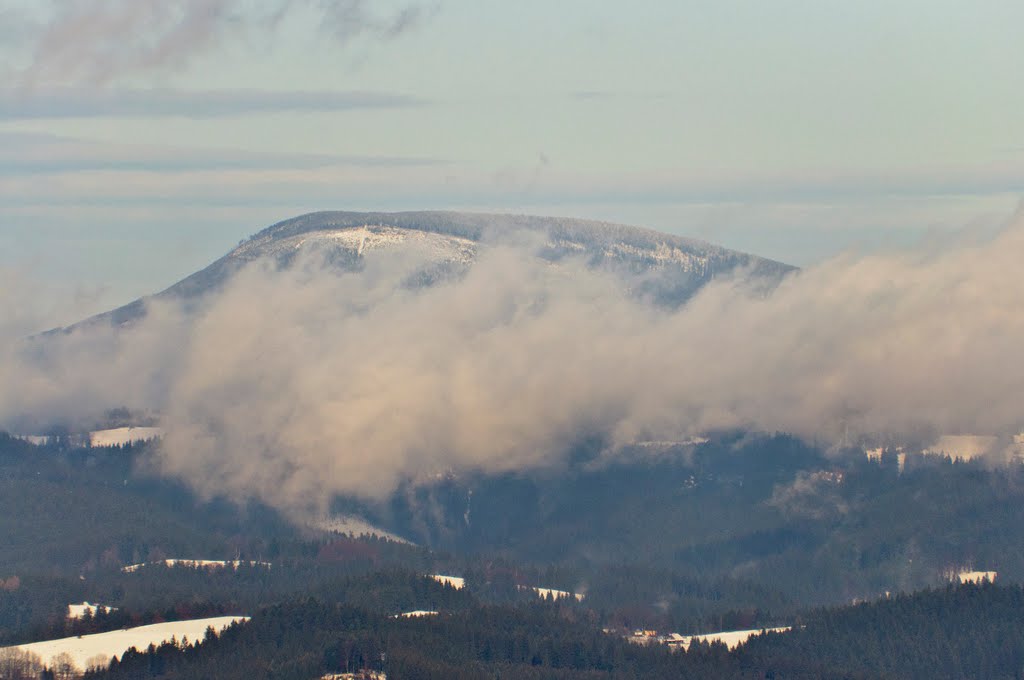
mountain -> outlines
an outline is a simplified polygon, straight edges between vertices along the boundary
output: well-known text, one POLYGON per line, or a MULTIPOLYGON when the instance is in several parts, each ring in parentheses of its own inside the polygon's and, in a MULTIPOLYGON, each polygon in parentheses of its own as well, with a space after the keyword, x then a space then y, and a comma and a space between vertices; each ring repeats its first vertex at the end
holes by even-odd
MULTIPOLYGON (((235 249, 202 270, 178 282, 151 298, 179 300, 188 306, 221 287, 241 266, 268 257, 287 267, 298 253, 317 251, 338 268, 358 271, 362 255, 369 251, 402 245, 414 248, 443 271, 457 273, 472 264, 481 249, 509 243, 534 247, 538 256, 553 262, 572 257, 584 259, 589 265, 630 277, 637 293, 664 305, 679 306, 713 278, 742 270, 749 278, 773 283, 795 268, 789 265, 716 246, 706 242, 625 225, 567 218, 429 211, 392 213, 330 212, 310 213, 272 225, 239 244, 235 249)), ((147 298, 142 298, 82 323, 105 322, 120 326, 144 316, 147 298)))

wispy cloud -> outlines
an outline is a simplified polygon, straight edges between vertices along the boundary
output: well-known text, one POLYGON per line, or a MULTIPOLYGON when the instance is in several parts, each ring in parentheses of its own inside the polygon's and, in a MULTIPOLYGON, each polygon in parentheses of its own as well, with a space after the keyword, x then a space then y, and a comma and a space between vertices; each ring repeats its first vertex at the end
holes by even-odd
MULTIPOLYGON (((1001 214, 1019 192, 1024 173, 1013 166, 909 170, 901 176, 850 176, 839 173, 768 178, 722 176, 716 179, 636 175, 583 174, 544 164, 541 155, 532 165, 490 174, 456 159, 290 154, 254 154, 217 150, 177 151, 141 148, 137 150, 81 151, 87 158, 75 158, 76 151, 68 151, 66 168, 39 149, 19 160, 15 151, 5 157, 11 172, 0 174, 0 203, 11 206, 96 204, 123 205, 137 204, 244 205, 368 206, 447 207, 548 212, 572 205, 576 214, 597 214, 612 205, 619 215, 644 215, 658 211, 685 212, 694 218, 673 224, 662 219, 651 222, 669 230, 701 232, 714 241, 716 224, 751 230, 758 224, 782 228, 793 226, 820 231, 882 225, 899 230, 898 220, 907 216, 906 205, 932 207, 914 214, 914 228, 919 234, 923 221, 945 228, 961 227, 972 217, 958 210, 952 218, 942 215, 952 200, 999 202, 1001 214), (153 153, 149 160, 136 158, 136 153, 153 153), (699 215, 716 207, 706 219, 699 215), (13 168, 26 168, 20 175, 13 168)), ((785 252, 771 252, 784 259, 785 252)))
POLYGON ((0 11, 7 11, 7 19, 15 24, 29 54, 26 65, 17 71, 16 82, 26 87, 57 83, 106 84, 124 76, 177 70, 231 38, 246 38, 254 44, 275 38, 288 14, 295 12, 310 12, 318 15, 325 35, 335 40, 347 41, 363 36, 389 40, 417 26, 431 14, 431 6, 416 2, 370 2, 366 0, 265 0, 256 3, 243 0, 50 0, 32 16, 16 13, 0 4, 0 11))
POLYGON ((189 118, 211 118, 253 113, 272 113, 290 111, 313 112, 333 112, 349 110, 403 108, 423 106, 427 102, 417 98, 395 93, 354 91, 338 92, 231 90, 199 91, 120 89, 99 89, 67 88, 27 90, 14 90, 0 88, 0 120, 112 117, 150 117, 169 116, 189 118))

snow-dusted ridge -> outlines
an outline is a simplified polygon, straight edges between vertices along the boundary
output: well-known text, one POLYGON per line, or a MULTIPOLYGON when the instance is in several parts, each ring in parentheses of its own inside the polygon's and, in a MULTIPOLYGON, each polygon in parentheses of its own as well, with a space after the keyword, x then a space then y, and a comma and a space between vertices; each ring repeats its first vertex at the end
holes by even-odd
POLYGON ((589 220, 522 215, 424 211, 390 213, 328 212, 310 213, 272 225, 244 241, 224 257, 161 292, 82 322, 121 325, 145 316, 147 300, 162 299, 184 302, 186 307, 219 288, 244 265, 263 258, 285 262, 299 252, 324 249, 351 264, 371 251, 400 246, 411 247, 434 263, 467 266, 476 260, 481 249, 504 243, 532 243, 540 256, 553 260, 568 256, 581 258, 594 266, 635 274, 642 271, 653 273, 678 304, 714 277, 739 270, 754 278, 776 281, 795 268, 788 265, 681 236, 630 226, 589 220))
POLYGON ((277 238, 273 236, 255 237, 239 245, 229 256, 242 260, 253 260, 266 257, 279 258, 299 251, 330 246, 346 250, 358 257, 373 251, 404 245, 415 247, 418 252, 430 255, 432 259, 470 264, 476 256, 477 244, 472 240, 460 237, 434 234, 418 230, 382 225, 365 224, 357 227, 313 231, 277 238))

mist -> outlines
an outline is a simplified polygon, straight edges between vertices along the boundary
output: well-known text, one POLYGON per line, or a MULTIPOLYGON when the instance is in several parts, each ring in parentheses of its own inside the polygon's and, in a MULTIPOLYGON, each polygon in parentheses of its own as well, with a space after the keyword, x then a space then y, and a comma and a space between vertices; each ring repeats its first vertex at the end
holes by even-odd
POLYGON ((481 246, 470 270, 423 287, 408 284, 425 265, 423 251, 399 248, 366 252, 361 273, 340 272, 311 252, 285 269, 264 260, 244 268, 196 311, 154 302, 144 320, 122 330, 94 324, 33 341, 8 342, 0 354, 0 427, 44 416, 86 422, 117 406, 160 409, 167 432, 155 464, 163 474, 184 479, 203 495, 262 500, 298 516, 321 512, 337 494, 382 500, 399 486, 453 473, 539 470, 564 465, 573 446, 584 436, 606 441, 608 458, 637 441, 676 441, 723 428, 789 432, 818 443, 861 440, 923 443, 947 433, 1011 435, 1024 429, 1024 373, 1019 359, 1024 340, 1024 281, 1018 272, 1024 252, 1024 222, 1019 217, 994 238, 871 256, 845 255, 789 276, 769 293, 739 277, 714 281, 678 310, 668 310, 637 299, 629 280, 570 260, 554 264, 537 257, 535 244, 481 246))

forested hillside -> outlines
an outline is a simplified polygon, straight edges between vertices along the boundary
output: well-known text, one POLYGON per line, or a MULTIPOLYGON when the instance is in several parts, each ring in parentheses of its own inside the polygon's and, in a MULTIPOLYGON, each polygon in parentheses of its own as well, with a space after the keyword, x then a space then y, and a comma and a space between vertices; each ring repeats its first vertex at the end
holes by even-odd
POLYGON ((234 668, 243 677, 317 677, 313 674, 373 663, 384 650, 392 677, 598 678, 603 677, 846 677, 1015 677, 1020 667, 1021 590, 1016 586, 967 586, 900 595, 939 584, 960 568, 996 570, 998 584, 1018 583, 1024 570, 1024 541, 1017 530, 1024 519, 1024 472, 1018 464, 991 468, 935 456, 908 456, 902 468, 893 453, 869 461, 861 450, 827 454, 791 438, 724 435, 706 443, 664 451, 658 456, 599 464, 586 446, 565 469, 530 475, 451 477, 399 493, 384 505, 339 498, 336 505, 418 540, 421 545, 317 532, 292 524, 260 504, 238 507, 222 500, 201 501, 184 488, 146 473, 152 444, 107 448, 37 447, 0 435, 1 528, 10 539, 0 552, 0 645, 74 636, 151 623, 224 615, 253 615, 253 621, 192 652, 166 646, 149 655, 128 655, 109 677, 210 677, 210 668, 234 668), (623 638, 634 628, 688 634, 794 625, 793 632, 757 640, 737 652, 697 644, 686 654, 635 647, 623 638), (171 558, 243 560, 239 567, 166 567, 160 560, 171 558), (97 601, 112 610, 81 619, 67 619, 68 603, 97 601), (539 602, 534 587, 581 594, 582 601, 539 602), (445 587, 425 574, 451 574, 465 578, 465 589, 445 587), (815 611, 814 605, 848 603, 856 597, 877 603, 815 611), (399 613, 418 610, 440 612, 420 620, 393 619, 399 613), (126 573, 123 566, 155 561, 126 573), (241 648, 257 650, 237 661, 241 648))
POLYGON ((638 646, 595 629, 583 610, 552 603, 523 606, 473 606, 462 611, 417 619, 394 619, 363 609, 314 600, 272 607, 218 638, 210 638, 198 649, 179 649, 169 644, 146 654, 129 654, 105 671, 90 673, 89 678, 315 678, 322 674, 362 668, 385 669, 390 680, 504 678, 508 679, 661 678, 767 678, 780 679, 873 678, 1021 678, 1024 662, 1024 593, 1020 588, 968 585, 918 593, 870 604, 813 612, 790 632, 767 634, 730 653, 723 645, 694 644, 688 651, 638 646))

